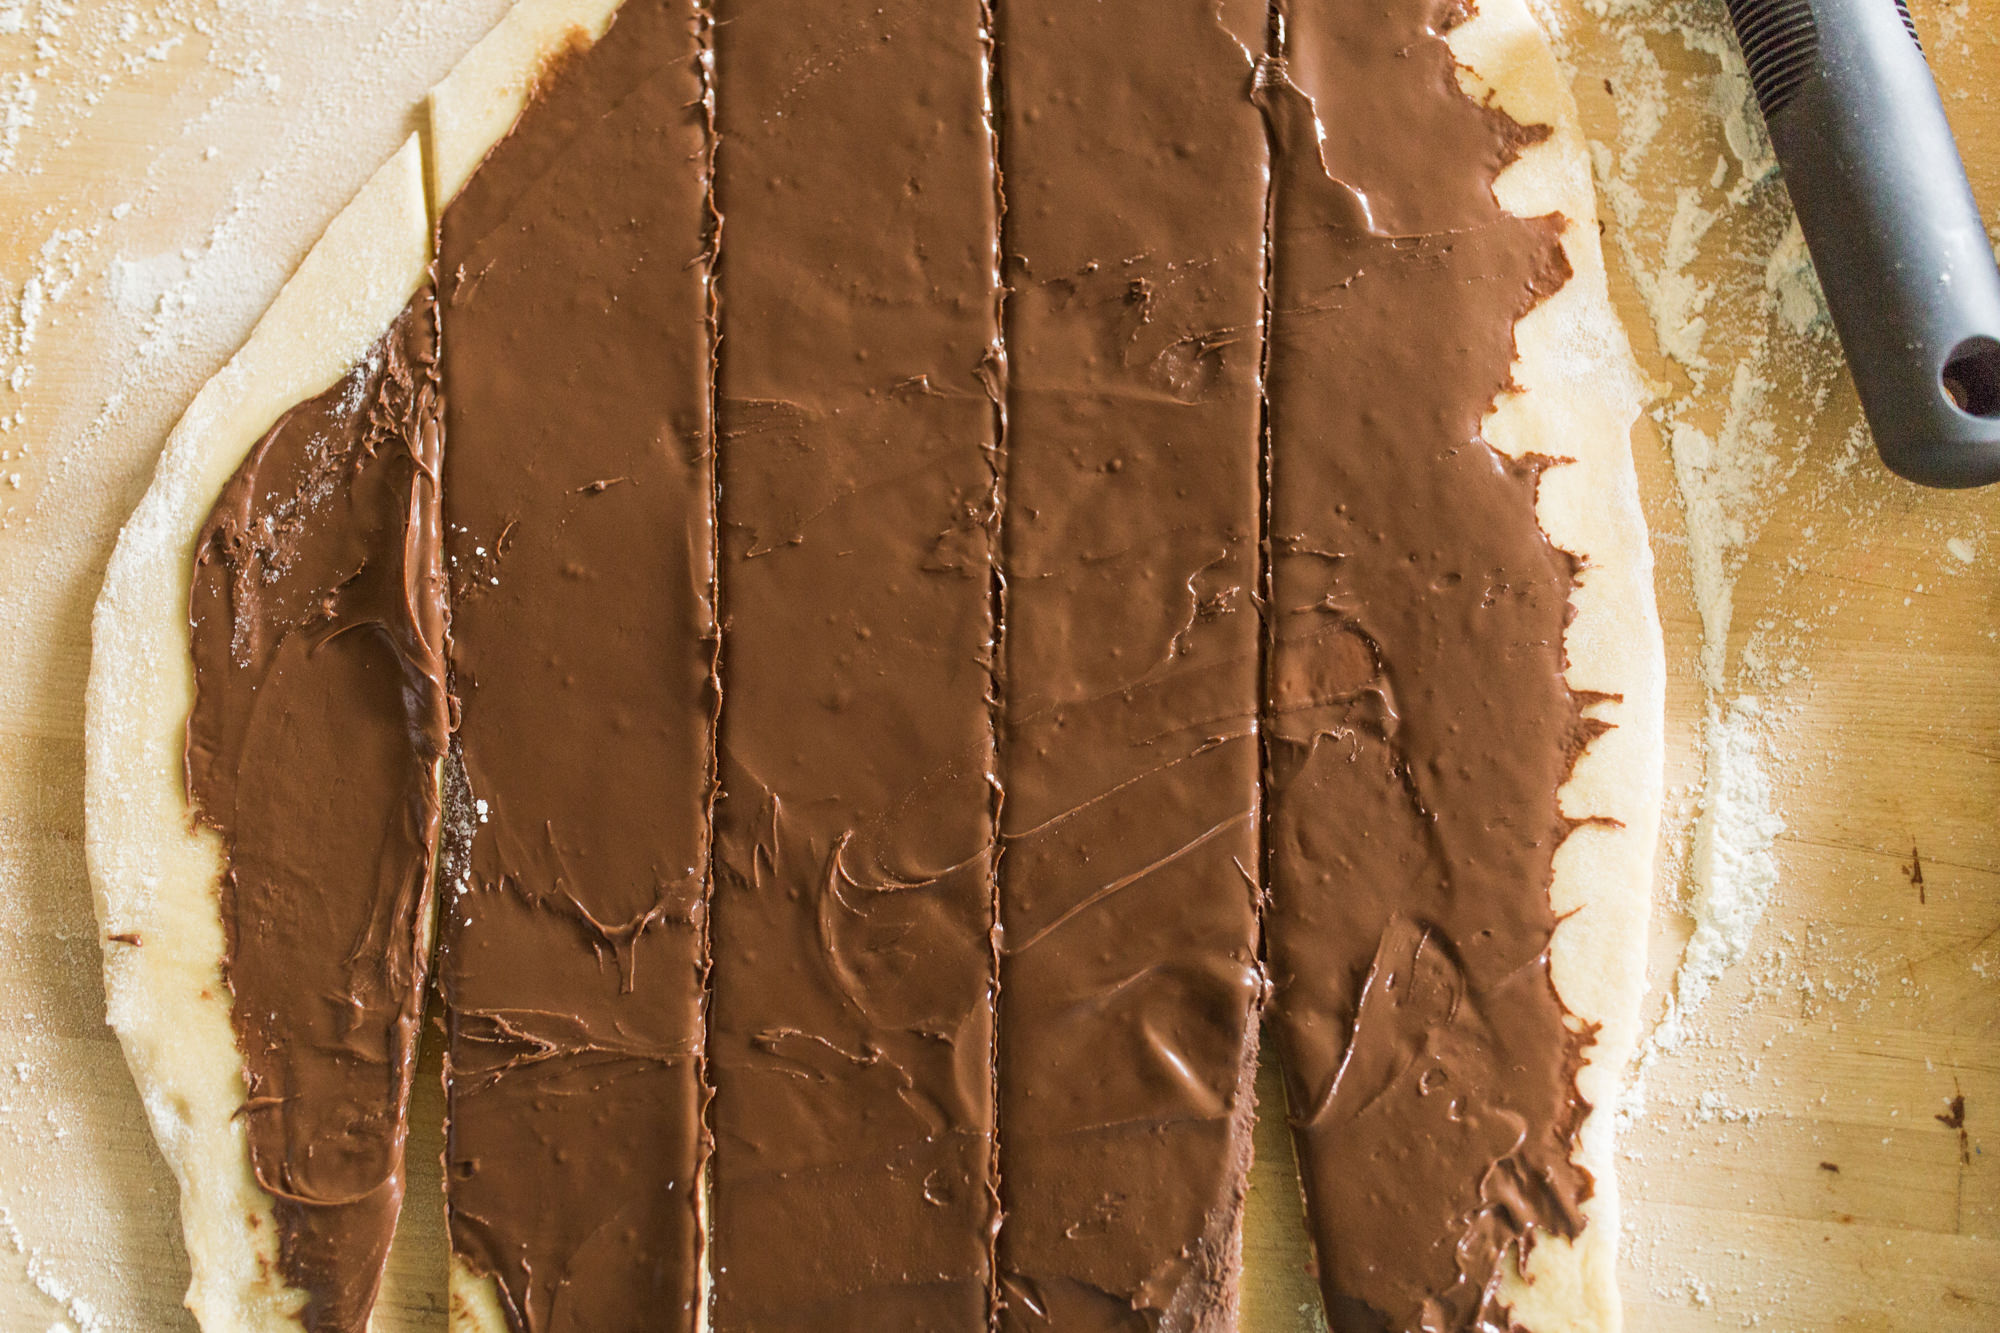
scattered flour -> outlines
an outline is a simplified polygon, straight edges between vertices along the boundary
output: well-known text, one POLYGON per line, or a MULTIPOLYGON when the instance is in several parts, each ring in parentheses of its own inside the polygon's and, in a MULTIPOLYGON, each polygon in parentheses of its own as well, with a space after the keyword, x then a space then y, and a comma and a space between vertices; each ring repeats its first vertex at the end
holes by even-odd
POLYGON ((1679 1048, 1688 1038, 1687 1017, 1701 1006, 1723 973, 1744 959, 1779 878, 1774 842, 1784 830, 1763 765, 1762 707, 1754 696, 1741 696, 1726 705, 1713 704, 1704 731, 1707 772, 1693 845, 1689 877, 1694 891, 1690 909, 1696 925, 1682 957, 1664 1017, 1648 1040, 1647 1056, 1679 1048))
MULTIPOLYGON (((0 73, 0 173, 10 171, 14 164, 22 135, 34 122, 34 113, 40 94, 30 76, 23 72, 0 73)), ((0 20, 4 20, 5 13, 0 11, 0 20)))
MULTIPOLYGON (((1925 586, 1975 569, 1990 541, 1985 512, 1944 506, 1884 484, 1845 376, 1819 284, 1758 117, 1722 0, 1580 0, 1597 25, 1573 24, 1567 51, 1585 107, 1616 285, 1628 280, 1652 327, 1653 423, 1666 446, 1680 522, 1660 521, 1654 538, 1670 576, 1684 568, 1700 633, 1694 654, 1700 772, 1670 789, 1662 866, 1667 907, 1680 909, 1680 949, 1617 1116, 1636 1194, 1692 1202, 1707 1163, 1742 1153, 1744 1203, 1772 1204, 1786 1215, 1841 1179, 1834 1163, 1801 1184, 1765 1119, 1817 1134, 1808 1088, 1869 1104, 1853 1116, 1911 1117, 1876 1092, 1826 1080, 1827 1057, 1848 1040, 1840 1020, 1895 1015, 1899 1031, 1940 1030, 1925 976, 1947 967, 2000 976, 2000 944, 1983 944, 1963 963, 1942 954, 1895 961, 1871 927, 1803 911, 1782 899, 1780 844, 1788 793, 1839 779, 1858 729, 1828 726, 1827 703, 1856 688, 1847 662, 1827 666, 1827 635, 1854 633, 1856 605, 1888 608, 1891 587, 1909 592, 1911 611, 1864 632, 1921 642, 1925 586), (1915 528, 1932 554, 1926 568, 1880 564, 1884 533, 1907 539, 1915 528), (1762 1188, 1794 1191, 1783 1202, 1749 1197, 1762 1188)), ((1624 1233, 1628 1271, 1660 1302, 1708 1311, 1690 1326, 1832 1327, 1833 1319, 1800 1318, 1794 1298, 1807 1294, 1772 1243, 1709 1226, 1689 1208, 1629 1213, 1624 1233)), ((1843 829, 1843 843, 1786 848, 1832 894, 1848 886, 1898 926, 1925 910, 1914 848, 1902 872, 1843 829)), ((1972 0, 1914 2, 1935 61, 1993 40, 1972 0)), ((1978 57, 1960 59, 1951 77, 1978 89, 1978 57)))
POLYGON ((1831 335, 1831 327, 1824 297, 1798 222, 1795 217, 1765 265, 1764 285, 1784 326, 1796 335, 1831 335))
POLYGON ((1971 0, 1954 0, 1953 3, 1937 5, 1934 10, 1938 28, 1937 48, 1954 48, 1962 53, 1970 53, 1970 47, 1964 38, 1965 27, 1971 16, 1971 0))
POLYGON ((1643 1109, 1646 1071, 1661 1054, 1685 1042, 1690 1020, 1726 970, 1742 961, 1778 879, 1775 839, 1785 828, 1766 769, 1773 738, 1771 717, 1742 682, 1742 660, 1731 662, 1737 582, 1771 507, 1793 479, 1830 376, 1830 358, 1799 355, 1800 344, 1824 340, 1826 310, 1802 239, 1776 176, 1776 164, 1721 5, 1682 0, 1585 0, 1616 42, 1617 61, 1602 77, 1617 116, 1616 145, 1597 144, 1592 157, 1612 225, 1608 234, 1650 318, 1655 344, 1673 369, 1651 412, 1669 450, 1701 635, 1697 666, 1707 720, 1701 735, 1704 782, 1692 804, 1693 836, 1681 835, 1684 902, 1694 924, 1659 1026, 1643 1046, 1623 1119, 1643 1109), (1700 106, 1712 127, 1710 136, 1662 136, 1670 109, 1700 106))

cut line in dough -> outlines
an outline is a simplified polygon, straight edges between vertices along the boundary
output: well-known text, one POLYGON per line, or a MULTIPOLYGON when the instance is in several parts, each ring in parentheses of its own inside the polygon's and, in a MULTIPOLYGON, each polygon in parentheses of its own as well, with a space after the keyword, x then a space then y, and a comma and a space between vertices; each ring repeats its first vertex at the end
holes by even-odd
POLYGON ((307 1295, 281 1280, 272 1202, 252 1173, 241 1109, 247 1095, 222 966, 226 936, 218 897, 223 861, 220 837, 192 820, 184 774, 185 728, 195 693, 187 617, 194 546, 217 497, 253 446, 284 412, 333 385, 364 357, 426 280, 431 253, 419 144, 413 136, 384 164, 327 228, 238 352, 199 393, 166 442, 152 483, 118 539, 94 613, 85 723, 86 856, 103 947, 108 1022, 119 1037, 160 1148, 181 1189, 183 1234, 192 1270, 186 1305, 208 1333, 294 1333, 307 1295))
POLYGON ((521 0, 428 94, 428 111, 431 155, 431 196, 435 213, 439 215, 464 186, 494 146, 510 132, 548 68, 565 53, 589 46, 604 34, 623 0, 521 0))

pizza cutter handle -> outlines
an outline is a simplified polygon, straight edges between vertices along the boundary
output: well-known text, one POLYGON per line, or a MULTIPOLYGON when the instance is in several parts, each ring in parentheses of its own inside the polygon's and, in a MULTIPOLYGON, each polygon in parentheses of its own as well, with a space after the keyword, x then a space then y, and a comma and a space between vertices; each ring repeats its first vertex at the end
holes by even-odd
POLYGON ((2000 481, 2000 272, 1915 30, 1902 0, 1728 0, 1775 151, 1881 456, 1892 471, 1930 487, 1970 487, 2000 481))

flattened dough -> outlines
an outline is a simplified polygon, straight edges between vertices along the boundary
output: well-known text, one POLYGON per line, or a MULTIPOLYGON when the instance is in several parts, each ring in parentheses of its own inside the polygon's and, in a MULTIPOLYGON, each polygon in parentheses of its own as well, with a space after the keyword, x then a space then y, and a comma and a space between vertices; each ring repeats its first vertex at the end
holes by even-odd
POLYGON ((331 387, 364 357, 425 281, 431 253, 419 146, 412 136, 337 216, 236 355, 200 392, 166 442, 153 482, 119 537, 93 617, 93 656, 86 696, 86 854, 105 955, 106 1014, 131 1066, 156 1138, 181 1188, 183 1233, 193 1275, 185 1303, 208 1333, 286 1333, 298 1329, 305 1295, 280 1279, 271 1200, 253 1177, 241 1111, 247 1093, 222 970, 225 935, 217 894, 223 869, 220 838, 194 822, 184 786, 185 727, 195 694, 187 613, 195 542, 220 491, 271 424, 294 405, 331 387))
MULTIPOLYGON (((184 1232, 194 1274, 186 1302, 207 1330, 295 1330, 303 1295, 278 1282, 270 1201, 252 1178, 240 1119, 244 1085, 220 969, 223 937, 216 901, 220 842, 189 819, 182 767, 183 730, 193 691, 185 615, 193 543, 217 493, 276 416, 342 377, 417 290, 430 257, 430 226, 416 142, 406 143, 329 228, 240 352, 202 391, 168 441, 154 482, 121 536, 95 613, 86 725, 87 854, 104 945, 108 1016, 133 1068, 156 1136, 182 1190, 184 1232)), ((1539 516, 1553 542, 1585 558, 1566 642, 1571 686, 1620 696, 1591 712, 1616 727, 1593 744, 1561 795, 1566 814, 1617 819, 1578 828, 1558 853, 1552 897, 1565 918, 1552 947, 1554 978, 1568 1008, 1599 1030, 1578 1083, 1597 1109, 1585 1123, 1577 1156, 1597 1180, 1586 1229, 1575 1243, 1543 1238, 1508 1288, 1518 1321, 1533 1333, 1621 1328, 1615 1269, 1618 1222, 1610 1109, 1636 1036, 1661 775, 1664 671, 1646 540, 1627 441, 1639 401, 1638 376, 1608 297, 1589 167, 1577 112, 1566 81, 1523 0, 1489 0, 1449 38, 1470 88, 1523 122, 1553 127, 1497 183, 1502 204, 1525 217, 1557 210, 1571 221, 1563 242, 1575 276, 1519 325, 1518 385, 1487 421, 1486 438, 1508 454, 1549 453, 1576 460, 1544 475, 1539 516)), ((525 0, 431 93, 433 199, 448 202, 518 116, 541 72, 566 49, 602 35, 617 0, 525 0)), ((506 1327, 489 1281, 453 1273, 453 1328, 498 1332, 506 1327)), ((1297 1246, 1254 1233, 1273 1226, 1269 1207, 1252 1224, 1252 1262, 1297 1246)), ((1246 1286, 1275 1285, 1275 1275, 1249 1272, 1246 1286)))

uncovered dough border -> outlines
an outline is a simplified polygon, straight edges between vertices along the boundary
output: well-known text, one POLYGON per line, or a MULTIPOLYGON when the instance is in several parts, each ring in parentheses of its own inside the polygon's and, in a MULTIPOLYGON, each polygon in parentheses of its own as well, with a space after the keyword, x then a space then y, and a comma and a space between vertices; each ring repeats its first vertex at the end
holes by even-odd
POLYGON ((1636 1046, 1663 779, 1665 663, 1653 592, 1652 559, 1630 451, 1630 432, 1644 398, 1639 373, 1609 296, 1589 157, 1570 84, 1524 0, 1481 0, 1474 15, 1447 35, 1466 89, 1525 124, 1549 126, 1548 138, 1528 148, 1495 182, 1502 208, 1525 218, 1559 212, 1568 222, 1561 241, 1573 272, 1570 281, 1517 324, 1516 389, 1503 396, 1483 426, 1488 443, 1508 456, 1538 454, 1573 460, 1542 473, 1537 513, 1549 540, 1582 560, 1564 644, 1571 689, 1616 696, 1586 711, 1614 727, 1591 743, 1559 795, 1566 818, 1601 820, 1576 827, 1556 854, 1550 896, 1559 921, 1549 952, 1557 992, 1578 1022, 1597 1029, 1576 1082, 1592 1110, 1581 1127, 1575 1159, 1592 1173, 1596 1191, 1584 1207, 1587 1225, 1575 1241, 1538 1236, 1522 1272, 1508 1273, 1503 1290, 1517 1320, 1532 1333, 1615 1333, 1623 1324, 1617 1276, 1619 1217, 1615 1161, 1615 1113, 1625 1069, 1636 1046))

